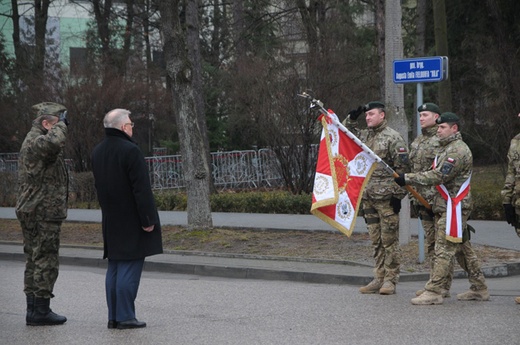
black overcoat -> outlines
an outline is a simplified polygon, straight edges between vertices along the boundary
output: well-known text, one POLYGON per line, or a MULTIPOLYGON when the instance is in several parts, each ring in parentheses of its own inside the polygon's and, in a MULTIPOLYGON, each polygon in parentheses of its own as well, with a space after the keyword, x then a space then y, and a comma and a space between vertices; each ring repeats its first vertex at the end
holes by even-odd
POLYGON ((104 257, 113 260, 132 260, 139 259, 152 255, 163 253, 160 220, 155 204, 150 182, 148 170, 144 157, 139 148, 125 132, 111 128, 105 128, 106 138, 94 148, 92 155, 92 165, 98 199, 102 210, 102 228, 104 244, 104 257), (141 227, 155 225, 153 232, 146 232, 141 227))

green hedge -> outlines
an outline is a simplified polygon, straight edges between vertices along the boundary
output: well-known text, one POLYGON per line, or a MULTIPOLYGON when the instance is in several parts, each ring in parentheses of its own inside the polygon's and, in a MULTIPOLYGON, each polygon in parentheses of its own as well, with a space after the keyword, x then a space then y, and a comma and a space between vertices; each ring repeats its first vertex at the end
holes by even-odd
MULTIPOLYGON (((292 195, 291 193, 283 191, 261 192, 249 191, 251 192, 223 192, 214 194, 210 196, 210 201, 212 212, 262 213, 297 214, 308 214, 311 206, 311 195, 292 195)), ((187 204, 187 198, 185 193, 170 191, 155 192, 155 199, 158 208, 162 210, 186 210, 187 204)))
MULTIPOLYGON (((311 196, 307 194, 295 195, 285 191, 276 190, 274 191, 261 191, 221 192, 211 195, 210 199, 212 212, 233 212, 264 213, 293 214, 310 214, 311 196)), ((471 217, 472 219, 489 220, 504 220, 500 191, 504 182, 503 174, 498 167, 475 168, 471 185, 474 204, 474 208, 471 217)), ((96 197, 92 172, 73 173, 70 180, 69 208, 99 208, 96 197)), ((187 206, 187 198, 185 192, 169 190, 167 191, 154 191, 157 207, 161 210, 168 210, 185 211, 187 206)), ((16 175, 12 173, 0 173, 0 207, 14 207, 16 200, 16 175)))

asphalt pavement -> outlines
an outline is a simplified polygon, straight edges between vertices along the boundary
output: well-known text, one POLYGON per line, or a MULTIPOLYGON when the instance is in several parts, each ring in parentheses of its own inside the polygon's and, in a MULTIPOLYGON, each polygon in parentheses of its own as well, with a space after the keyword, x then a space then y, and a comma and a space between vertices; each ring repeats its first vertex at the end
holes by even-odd
POLYGON ((457 279, 452 284, 452 297, 445 300, 442 306, 413 306, 410 302, 416 290, 423 287, 424 282, 400 282, 395 295, 385 296, 359 294, 357 286, 345 284, 319 284, 284 281, 224 278, 144 271, 136 301, 136 317, 148 323, 146 328, 130 330, 107 329, 107 311, 104 289, 105 270, 101 268, 61 265, 51 304, 52 310, 69 318, 63 326, 32 327, 25 325, 25 297, 22 293, 24 262, 0 260, 1 279, 0 290, 0 344, 19 345, 41 344, 64 345, 118 344, 231 345, 333 345, 430 345, 434 344, 453 345, 463 344, 480 345, 517 345, 519 337, 518 326, 520 305, 513 303, 518 290, 508 290, 509 286, 517 285, 518 277, 507 277, 487 280, 492 297, 489 302, 459 301, 453 295, 467 289, 467 280, 457 279))
MULTIPOLYGON (((518 312, 520 305, 515 304, 514 297, 520 295, 519 277, 520 263, 511 263, 484 268, 491 297, 490 302, 458 301, 455 296, 469 287, 467 279, 454 279, 450 297, 440 306, 412 306, 410 300, 428 279, 428 274, 402 272, 396 294, 390 296, 358 294, 357 287, 372 280, 372 267, 352 262, 278 258, 257 256, 200 254, 171 252, 147 258, 136 303, 137 318, 148 323, 147 328, 123 331, 106 329, 107 320, 104 289, 105 260, 100 249, 68 246, 60 247, 60 272, 51 306, 55 312, 67 316, 68 320, 64 325, 51 327, 31 327, 25 325, 25 298, 22 291, 24 259, 21 244, 0 242, 0 343, 5 344, 212 344, 356 344, 405 344, 423 345, 432 344, 518 344, 518 312)), ((257 230, 337 231, 313 216, 295 215, 213 213, 213 226, 257 230)), ((520 251, 520 240, 506 222, 470 221, 477 230, 472 242, 520 251)), ((70 209, 67 221, 101 222, 101 211, 70 209)), ((162 224, 186 226, 187 220, 185 212, 160 212, 162 224)), ((0 208, 0 218, 15 219, 14 208, 0 208)), ((366 232, 364 221, 358 218, 355 232, 366 232)), ((455 277, 465 278, 459 270, 455 277)))

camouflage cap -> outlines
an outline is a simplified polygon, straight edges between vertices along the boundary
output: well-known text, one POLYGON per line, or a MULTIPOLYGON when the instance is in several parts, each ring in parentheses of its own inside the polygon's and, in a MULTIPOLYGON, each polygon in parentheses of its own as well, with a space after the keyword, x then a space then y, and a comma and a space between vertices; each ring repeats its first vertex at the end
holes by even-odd
POLYGON ((436 121, 437 124, 446 123, 459 123, 460 119, 455 113, 449 112, 444 112, 446 113, 442 113, 441 115, 436 121))
POLYGON ((42 115, 50 115, 54 116, 59 117, 60 113, 61 113, 66 110, 66 107, 60 104, 51 102, 43 102, 32 106, 32 108, 36 113, 36 117, 38 117, 42 115))
POLYGON ((425 103, 418 107, 418 112, 427 111, 433 112, 434 113, 441 114, 441 110, 440 109, 436 104, 432 103, 425 103))
POLYGON ((385 106, 384 103, 377 101, 370 101, 372 102, 368 102, 365 106, 364 104, 364 111, 368 111, 376 108, 380 108, 384 110, 385 106))

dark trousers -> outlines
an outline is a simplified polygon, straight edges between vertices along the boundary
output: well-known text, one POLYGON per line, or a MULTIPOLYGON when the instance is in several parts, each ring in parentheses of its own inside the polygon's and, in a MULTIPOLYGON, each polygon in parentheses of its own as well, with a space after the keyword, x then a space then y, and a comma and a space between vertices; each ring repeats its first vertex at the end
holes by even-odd
POLYGON ((136 260, 108 260, 108 267, 105 280, 106 296, 108 308, 108 319, 117 321, 117 322, 130 320, 135 318, 135 307, 134 303, 137 296, 141 275, 144 263, 144 258, 136 260))

